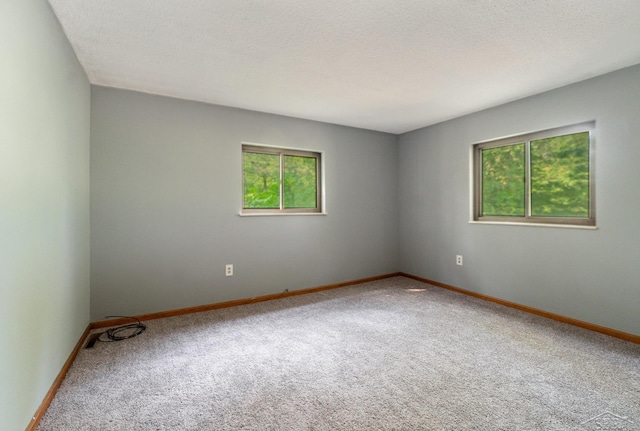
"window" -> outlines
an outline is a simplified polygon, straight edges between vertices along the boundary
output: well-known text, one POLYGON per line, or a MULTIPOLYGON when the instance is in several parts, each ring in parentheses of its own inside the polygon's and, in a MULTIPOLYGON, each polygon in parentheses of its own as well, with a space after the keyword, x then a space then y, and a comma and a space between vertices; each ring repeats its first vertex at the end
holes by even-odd
POLYGON ((251 145, 242 145, 243 159, 243 214, 318 213, 322 213, 322 172, 321 153, 316 152, 251 145))
POLYGON ((507 222, 595 226, 594 153, 593 137, 594 123, 590 122, 566 127, 480 143, 473 146, 474 193, 473 216, 475 221, 507 222))

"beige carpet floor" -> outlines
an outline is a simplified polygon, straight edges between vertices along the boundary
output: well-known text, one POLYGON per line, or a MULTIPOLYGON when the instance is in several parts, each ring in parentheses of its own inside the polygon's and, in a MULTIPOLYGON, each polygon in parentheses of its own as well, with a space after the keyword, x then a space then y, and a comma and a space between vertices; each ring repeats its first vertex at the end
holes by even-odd
POLYGON ((93 349, 82 349, 40 425, 40 431, 103 430, 433 430, 640 430, 640 346, 434 287, 406 278, 394 278, 301 296, 190 315, 149 321, 147 331, 138 337, 115 343, 98 343, 93 349))

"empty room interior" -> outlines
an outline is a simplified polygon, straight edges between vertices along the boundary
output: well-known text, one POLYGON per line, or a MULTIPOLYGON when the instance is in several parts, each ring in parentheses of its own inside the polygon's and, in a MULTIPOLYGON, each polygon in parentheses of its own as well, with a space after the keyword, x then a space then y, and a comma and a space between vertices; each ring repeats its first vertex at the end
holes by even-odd
POLYGON ((3 0, 0 6, 0 303, 4 340, 0 355, 0 430, 309 429, 640 429, 640 168, 640 2, 594 0, 543 2, 497 1, 297 1, 3 0), (123 324, 140 317, 147 330, 135 338, 85 347, 87 338, 106 329, 110 315, 123 324))

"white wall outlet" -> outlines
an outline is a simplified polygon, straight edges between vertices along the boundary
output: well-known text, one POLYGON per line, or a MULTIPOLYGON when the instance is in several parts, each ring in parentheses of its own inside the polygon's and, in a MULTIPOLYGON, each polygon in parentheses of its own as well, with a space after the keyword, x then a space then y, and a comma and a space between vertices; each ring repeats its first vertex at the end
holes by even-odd
POLYGON ((456 265, 462 266, 463 264, 463 256, 461 255, 456 255, 456 265))
POLYGON ((231 264, 227 264, 225 267, 225 276, 233 276, 233 265, 231 264))

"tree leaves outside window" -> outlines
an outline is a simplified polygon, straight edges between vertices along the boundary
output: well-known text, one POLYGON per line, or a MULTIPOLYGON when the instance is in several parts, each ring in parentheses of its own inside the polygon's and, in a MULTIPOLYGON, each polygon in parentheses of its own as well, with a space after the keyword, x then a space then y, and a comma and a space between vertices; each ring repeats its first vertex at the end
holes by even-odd
POLYGON ((594 204, 592 153, 590 131, 593 127, 593 123, 534 134, 508 140, 474 145, 475 175, 474 219, 481 221, 508 221, 542 223, 595 225, 594 204), (584 129, 574 133, 561 133, 575 130, 584 129))
POLYGON ((319 188, 320 180, 320 153, 253 146, 243 146, 243 213, 252 211, 273 213, 282 212, 321 212, 319 188))

